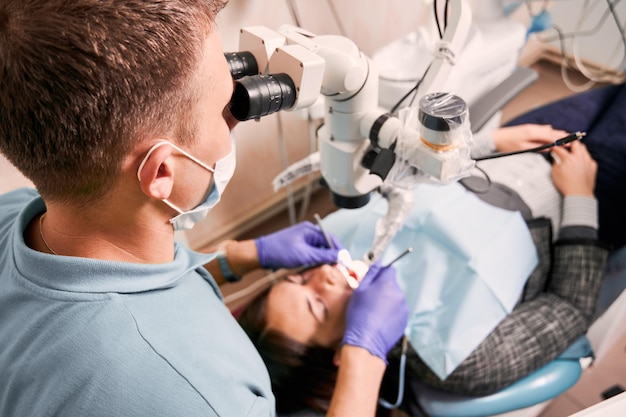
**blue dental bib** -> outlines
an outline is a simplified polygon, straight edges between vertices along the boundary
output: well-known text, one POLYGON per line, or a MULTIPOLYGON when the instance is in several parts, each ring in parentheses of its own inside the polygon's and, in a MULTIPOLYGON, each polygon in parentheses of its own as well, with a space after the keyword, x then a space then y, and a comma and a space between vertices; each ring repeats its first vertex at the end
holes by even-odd
MULTIPOLYGON (((399 284, 405 292, 410 311, 409 322, 405 332, 413 348, 436 375, 443 380, 458 366, 513 309, 521 294, 526 281, 538 262, 536 251, 530 234, 520 213, 501 209, 485 203, 458 183, 446 185, 421 184, 414 189, 414 204, 404 225, 381 256, 382 265, 387 264, 408 247, 413 247, 413 252, 395 264, 399 284)), ((324 227, 338 237, 355 259, 363 258, 372 245, 377 220, 386 214, 387 201, 378 194, 367 206, 353 210, 340 210, 329 215, 323 221, 324 227)))

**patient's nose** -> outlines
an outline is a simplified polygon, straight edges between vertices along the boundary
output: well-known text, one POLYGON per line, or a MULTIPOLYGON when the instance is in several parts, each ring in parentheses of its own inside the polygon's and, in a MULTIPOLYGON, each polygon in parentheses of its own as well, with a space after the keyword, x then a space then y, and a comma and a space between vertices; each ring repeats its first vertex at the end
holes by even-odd
POLYGON ((320 266, 317 274, 316 275, 316 284, 322 287, 326 287, 327 288, 336 286, 339 282, 337 278, 337 271, 335 270, 335 266, 326 264, 320 266))

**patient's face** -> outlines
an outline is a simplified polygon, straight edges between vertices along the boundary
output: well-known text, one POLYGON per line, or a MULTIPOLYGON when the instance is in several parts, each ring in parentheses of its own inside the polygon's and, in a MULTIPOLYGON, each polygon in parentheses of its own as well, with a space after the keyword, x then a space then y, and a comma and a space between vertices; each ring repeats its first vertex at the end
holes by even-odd
POLYGON ((338 347, 345 329, 345 314, 348 301, 353 290, 348 286, 344 275, 336 266, 328 265, 322 265, 306 270, 299 274, 290 275, 271 289, 267 301, 267 318, 268 328, 281 331, 295 340, 308 345, 315 345, 333 348, 338 347))

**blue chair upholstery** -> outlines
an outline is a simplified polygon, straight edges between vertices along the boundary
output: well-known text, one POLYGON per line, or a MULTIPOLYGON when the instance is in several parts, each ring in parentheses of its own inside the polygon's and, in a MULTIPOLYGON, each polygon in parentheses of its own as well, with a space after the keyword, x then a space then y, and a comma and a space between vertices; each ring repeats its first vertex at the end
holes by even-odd
POLYGON ((415 380, 410 381, 408 389, 416 395, 411 398, 405 398, 405 408, 411 413, 412 408, 418 410, 411 414, 419 415, 419 410, 423 411, 430 417, 482 417, 504 413, 529 407, 554 398, 574 385, 581 376, 582 368, 579 359, 592 356, 591 346, 586 336, 582 336, 560 356, 540 369, 502 390, 490 395, 482 396, 472 396, 449 393, 431 388, 415 380), (410 403, 417 400, 417 404, 410 403))

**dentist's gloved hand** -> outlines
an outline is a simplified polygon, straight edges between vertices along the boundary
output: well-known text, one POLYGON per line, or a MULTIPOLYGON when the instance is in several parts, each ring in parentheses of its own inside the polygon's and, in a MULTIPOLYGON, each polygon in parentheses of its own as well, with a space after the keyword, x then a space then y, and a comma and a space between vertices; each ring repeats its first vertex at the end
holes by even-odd
POLYGON ((327 263, 336 263, 338 258, 338 252, 342 248, 337 239, 330 235, 335 249, 330 249, 320 228, 309 222, 303 222, 268 235, 260 237, 255 240, 261 267, 266 269, 293 268, 308 265, 313 265, 327 263))
POLYGON ((397 284, 395 268, 391 266, 383 267, 376 263, 371 265, 368 272, 352 295, 346 312, 346 329, 342 344, 357 346, 364 348, 387 363, 386 355, 403 335, 408 321, 408 308, 404 293, 397 284))

